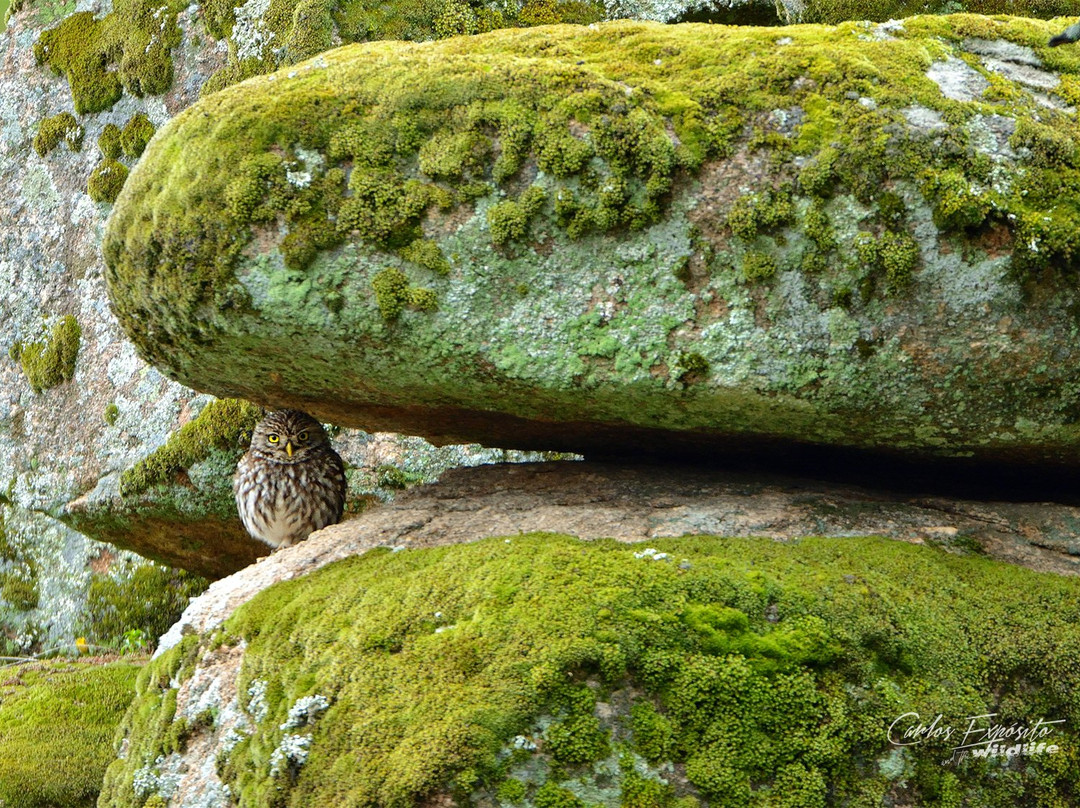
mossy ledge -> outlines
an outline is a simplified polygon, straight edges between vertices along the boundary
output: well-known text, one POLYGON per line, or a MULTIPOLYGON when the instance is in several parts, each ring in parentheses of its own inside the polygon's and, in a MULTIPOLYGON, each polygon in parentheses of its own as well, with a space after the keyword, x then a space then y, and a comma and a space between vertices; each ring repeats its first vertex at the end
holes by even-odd
POLYGON ((1080 800, 1077 746, 1080 627, 1063 616, 1080 606, 1080 580, 1044 575, 924 546, 873 538, 805 539, 795 542, 697 537, 637 545, 532 533, 437 549, 369 552, 261 592, 212 637, 189 636, 145 670, 120 734, 128 754, 108 770, 100 808, 128 808, 154 796, 131 786, 138 772, 176 771, 186 738, 222 743, 216 769, 240 806, 413 806, 449 794, 456 804, 491 805, 500 800, 543 806, 690 808, 704 803, 739 808, 911 805, 946 808, 967 804, 1057 806, 1080 800), (969 717, 993 713, 1000 725, 1053 720, 1054 755, 948 761, 960 740, 939 735, 903 748, 889 743, 889 726, 909 712, 963 732, 969 717), (177 690, 207 655, 224 646, 243 654, 237 689, 242 722, 225 730, 213 717, 198 727, 176 714, 177 690))
POLYGON ((526 448, 712 453, 734 441, 784 440, 939 457, 1030 463, 1080 463, 1080 344, 1077 333, 1080 210, 1080 126, 1064 105, 1080 101, 1080 58, 1044 45, 1061 23, 955 15, 911 18, 898 25, 795 26, 779 29, 619 22, 587 27, 553 26, 420 44, 372 43, 337 49, 281 72, 212 94, 171 121, 148 148, 117 201, 104 243, 110 298, 120 321, 147 360, 196 389, 273 405, 299 405, 335 423, 526 448), (979 61, 1001 51, 1041 65, 1057 87, 1036 93, 979 61), (968 98, 946 96, 932 75, 958 69, 983 91, 968 98), (700 355, 692 385, 681 378, 680 356, 700 355))
POLYGON ((134 497, 157 485, 166 485, 175 481, 176 475, 185 472, 196 463, 208 459, 214 452, 231 454, 236 460, 246 449, 253 429, 262 416, 262 410, 248 402, 237 400, 215 400, 206 405, 195 418, 170 435, 166 444, 122 473, 120 485, 121 496, 134 497))

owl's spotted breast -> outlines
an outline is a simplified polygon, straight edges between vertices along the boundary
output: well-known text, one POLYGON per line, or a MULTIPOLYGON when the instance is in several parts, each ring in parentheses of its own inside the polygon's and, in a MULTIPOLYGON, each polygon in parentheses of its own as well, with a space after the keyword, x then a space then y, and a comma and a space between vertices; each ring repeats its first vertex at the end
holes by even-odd
POLYGON ((340 521, 344 507, 346 484, 343 461, 331 445, 321 425, 305 413, 287 410, 269 414, 255 429, 250 450, 239 461, 234 479, 234 492, 240 517, 251 536, 277 549, 289 546, 305 539, 312 532, 340 521))

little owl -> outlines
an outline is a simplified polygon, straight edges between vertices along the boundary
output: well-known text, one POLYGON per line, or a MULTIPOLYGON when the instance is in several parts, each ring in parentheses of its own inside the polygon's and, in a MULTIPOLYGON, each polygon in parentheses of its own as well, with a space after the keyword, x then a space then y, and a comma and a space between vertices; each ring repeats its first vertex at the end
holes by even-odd
POLYGON ((267 415, 254 429, 250 448, 238 463, 234 479, 234 493, 240 517, 251 536, 277 549, 290 546, 304 540, 311 532, 340 521, 343 511, 346 489, 343 461, 331 445, 322 425, 308 414, 294 410, 281 410, 267 415))

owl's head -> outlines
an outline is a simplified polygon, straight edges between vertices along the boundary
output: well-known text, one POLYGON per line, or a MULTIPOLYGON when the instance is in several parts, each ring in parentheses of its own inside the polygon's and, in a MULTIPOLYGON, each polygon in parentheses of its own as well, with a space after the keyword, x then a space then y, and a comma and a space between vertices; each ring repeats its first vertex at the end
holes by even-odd
POLYGON ((281 410, 268 414, 254 429, 251 446, 252 451, 267 459, 282 463, 294 463, 303 462, 312 451, 328 442, 328 436, 320 423, 308 414, 297 410, 281 410))

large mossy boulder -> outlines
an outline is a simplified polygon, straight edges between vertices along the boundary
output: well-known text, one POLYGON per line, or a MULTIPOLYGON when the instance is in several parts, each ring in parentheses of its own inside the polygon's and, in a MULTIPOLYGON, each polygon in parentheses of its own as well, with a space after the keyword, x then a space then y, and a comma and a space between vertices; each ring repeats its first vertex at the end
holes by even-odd
POLYGON ((1077 747, 1080 629, 1068 616, 1080 598, 1080 579, 1056 577, 939 549, 876 538, 806 539, 792 542, 704 537, 661 540, 650 546, 533 533, 442 548, 370 551, 261 592, 212 635, 190 635, 144 670, 120 735, 124 755, 109 767, 99 807, 207 805, 219 798, 241 806, 381 806, 442 805, 629 808, 886 806, 1069 805, 1080 799, 1077 747), (1044 750, 975 756, 991 725, 1000 728, 1035 727, 1044 750))
POLYGON ((960 15, 891 22, 762 29, 632 23, 516 30, 425 44, 379 43, 347 47, 209 96, 165 126, 132 174, 109 220, 104 246, 110 297, 116 315, 144 357, 187 386, 267 404, 301 406, 335 423, 526 448, 706 454, 794 442, 980 461, 1076 463, 1080 458, 1080 349, 1074 274, 1080 229, 1080 161, 1074 105, 1080 98, 1080 55, 1044 45, 1061 23, 960 15))

